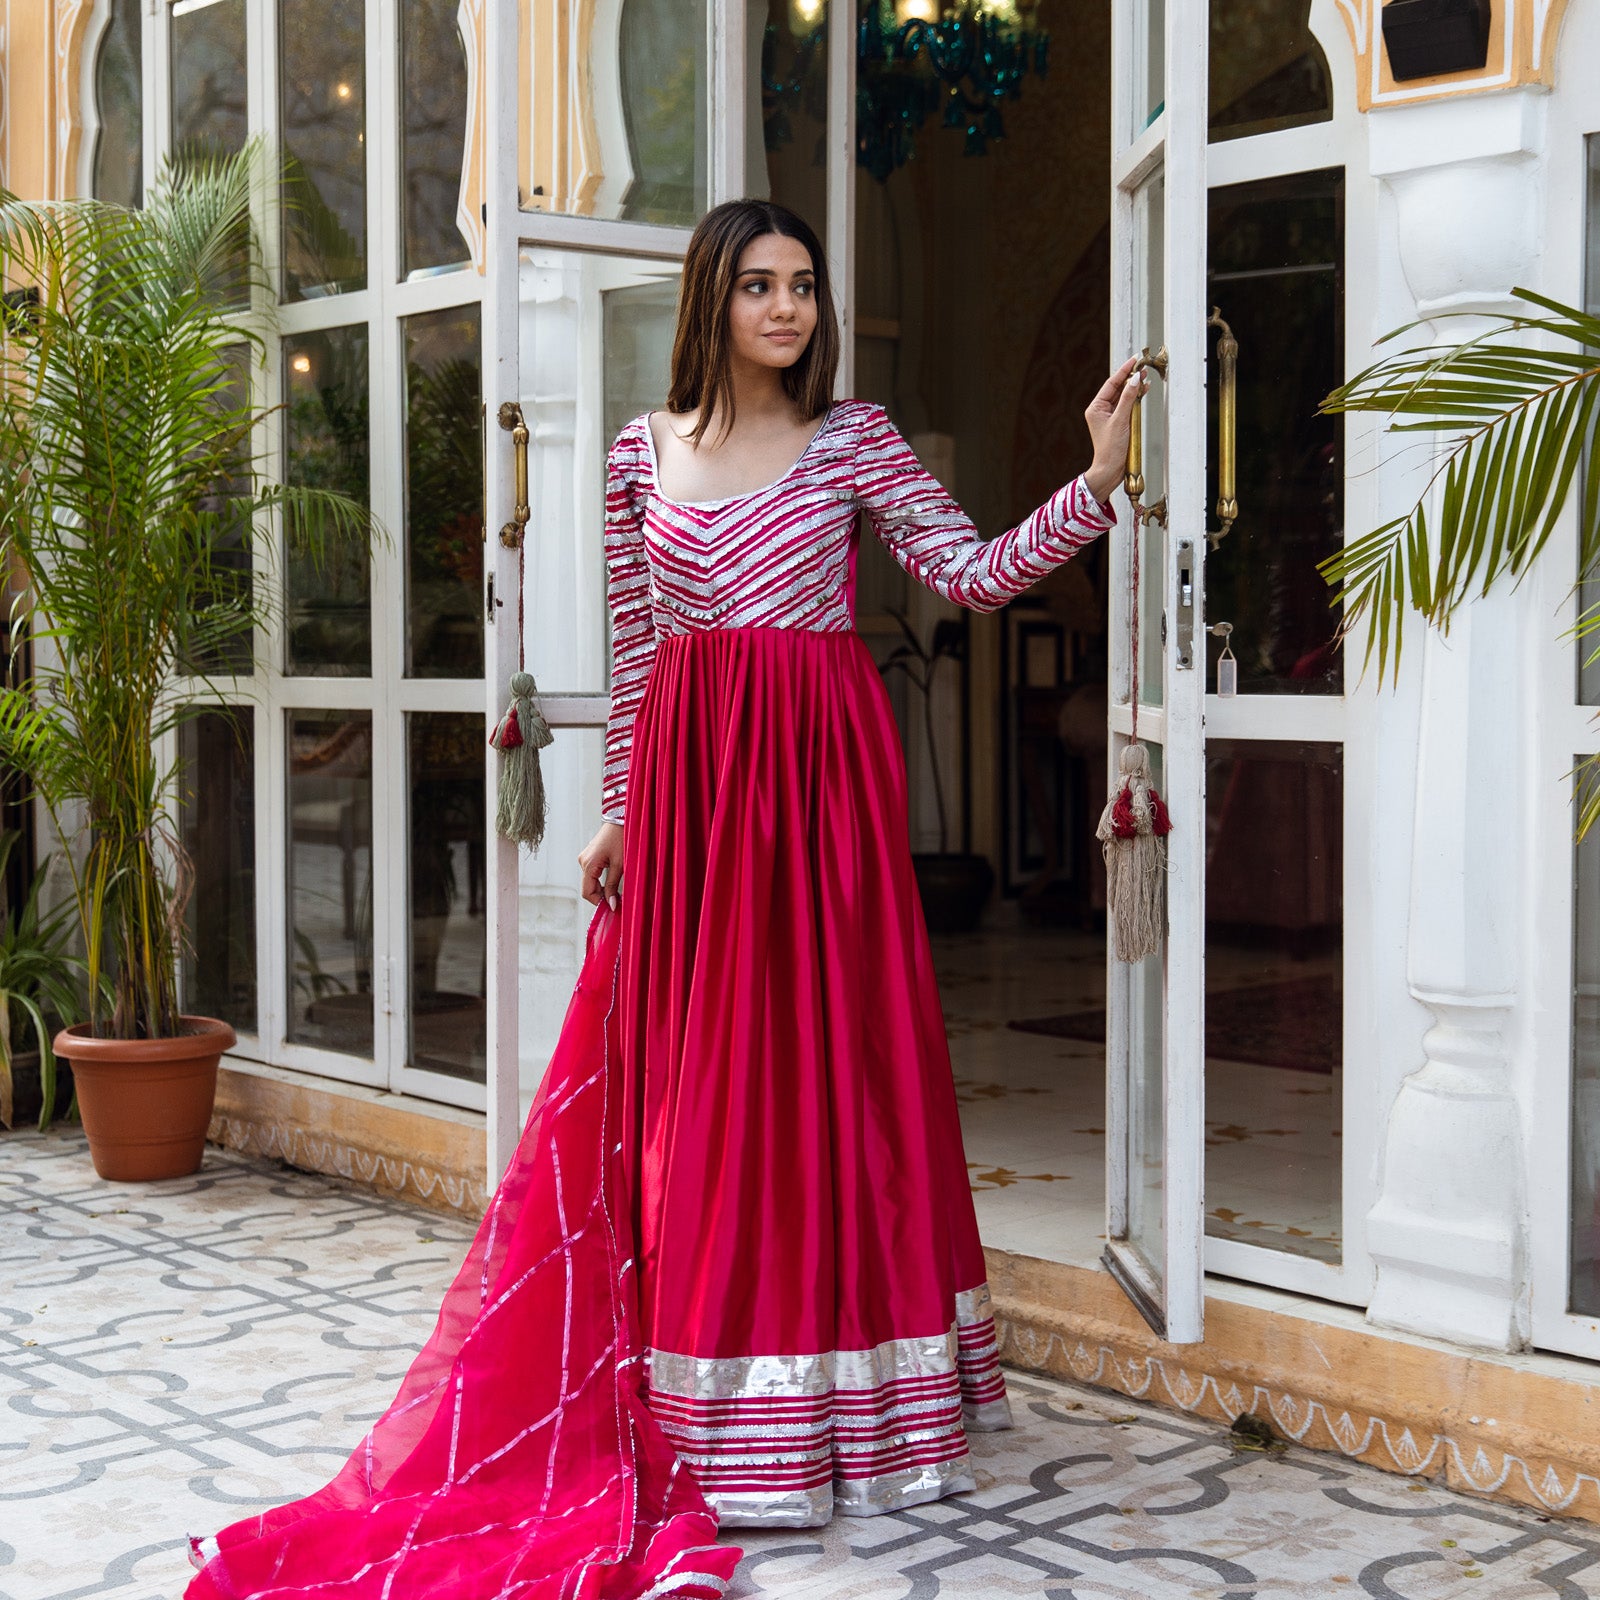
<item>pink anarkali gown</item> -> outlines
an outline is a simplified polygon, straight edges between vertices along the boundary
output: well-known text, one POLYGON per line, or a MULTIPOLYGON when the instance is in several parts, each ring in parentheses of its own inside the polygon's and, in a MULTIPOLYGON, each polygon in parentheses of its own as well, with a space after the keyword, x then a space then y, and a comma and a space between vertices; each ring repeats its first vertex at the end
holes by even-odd
POLYGON ((676 502, 662 494, 647 414, 624 426, 609 452, 605 541, 615 657, 602 812, 627 826, 621 911, 598 910, 562 1033, 514 1159, 401 1391, 332 1483, 314 1495, 196 1541, 190 1600, 325 1596, 346 1600, 622 1600, 720 1595, 741 1552, 716 1540, 717 1524, 797 1527, 909 1506, 974 1486, 966 1432, 1009 1424, 935 978, 910 859, 904 762, 880 673, 852 625, 859 513, 912 576, 960 605, 997 609, 1111 525, 1081 477, 1000 538, 985 543, 950 495, 921 465, 879 404, 836 401, 795 466, 765 489, 716 501, 676 502))

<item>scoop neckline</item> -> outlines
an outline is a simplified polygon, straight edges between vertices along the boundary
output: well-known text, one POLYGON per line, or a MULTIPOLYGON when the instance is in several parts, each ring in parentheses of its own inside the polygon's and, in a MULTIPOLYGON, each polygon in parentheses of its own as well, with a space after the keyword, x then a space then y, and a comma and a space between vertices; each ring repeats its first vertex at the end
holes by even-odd
POLYGON ((656 497, 666 504, 697 509, 731 504, 765 493, 782 485, 800 469, 823 433, 827 430, 839 408, 840 401, 832 401, 824 414, 823 419, 800 454, 784 473, 769 483, 739 494, 707 500, 678 500, 665 495, 661 485, 656 448, 650 420, 654 410, 648 410, 640 417, 650 464, 652 488, 656 497))

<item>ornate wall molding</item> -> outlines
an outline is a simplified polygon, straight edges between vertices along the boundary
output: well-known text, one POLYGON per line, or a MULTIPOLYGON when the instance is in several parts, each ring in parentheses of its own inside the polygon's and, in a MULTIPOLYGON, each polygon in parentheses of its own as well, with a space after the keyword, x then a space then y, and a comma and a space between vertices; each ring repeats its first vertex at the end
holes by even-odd
POLYGON ((209 1131, 209 1141, 242 1153, 280 1160, 296 1168, 342 1178, 476 1219, 486 1210, 487 1196, 483 1182, 459 1173, 451 1173, 406 1157, 396 1157, 294 1126, 268 1125, 236 1117, 216 1116, 209 1131))
POLYGON ((1348 33, 1356 60, 1357 95, 1359 110, 1535 85, 1550 87, 1554 82, 1556 46, 1567 0, 1493 0, 1488 57, 1484 69, 1398 83, 1392 76, 1382 41, 1379 13, 1381 0, 1334 0, 1348 33))
POLYGON ((1600 1522, 1600 1476, 1560 1457, 1530 1457, 1486 1444, 1481 1438, 1413 1427, 1400 1418, 1335 1407, 1265 1382, 1246 1383, 1168 1358, 1136 1354, 1004 1316, 996 1316, 996 1335, 1002 1361, 1226 1423, 1245 1413, 1267 1418, 1277 1433, 1299 1446, 1328 1451, 1408 1477, 1444 1479, 1453 1487, 1600 1522))

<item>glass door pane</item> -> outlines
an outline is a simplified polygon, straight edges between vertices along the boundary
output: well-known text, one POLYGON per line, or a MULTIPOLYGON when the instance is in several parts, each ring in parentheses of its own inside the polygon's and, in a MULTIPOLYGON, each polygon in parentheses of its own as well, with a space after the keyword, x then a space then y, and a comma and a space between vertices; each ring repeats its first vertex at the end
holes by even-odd
POLYGON ((1121 135, 1113 154, 1112 309, 1114 357, 1143 352, 1156 360, 1142 411, 1142 457, 1127 487, 1137 509, 1120 519, 1111 559, 1112 692, 1109 725, 1113 787, 1119 781, 1117 759, 1134 738, 1148 749, 1155 787, 1170 806, 1174 828, 1167 838, 1165 938, 1160 949, 1131 965, 1108 953, 1107 1267, 1161 1337, 1178 1344, 1203 1337, 1203 1025, 1205 844, 1203 698, 1206 656, 1203 644, 1205 445, 1205 9, 1150 0, 1139 7, 1113 8, 1115 127, 1121 135))
POLYGON ((603 733, 608 708, 610 640, 603 544, 607 452, 621 428, 640 413, 665 405, 676 316, 679 263, 523 245, 518 263, 520 404, 529 430, 530 535, 525 551, 524 636, 527 664, 543 696, 556 741, 542 755, 549 805, 546 843, 522 864, 521 915, 538 953, 524 981, 523 1059, 540 1073, 554 1043, 581 957, 590 908, 577 898, 574 857, 599 826, 603 733))

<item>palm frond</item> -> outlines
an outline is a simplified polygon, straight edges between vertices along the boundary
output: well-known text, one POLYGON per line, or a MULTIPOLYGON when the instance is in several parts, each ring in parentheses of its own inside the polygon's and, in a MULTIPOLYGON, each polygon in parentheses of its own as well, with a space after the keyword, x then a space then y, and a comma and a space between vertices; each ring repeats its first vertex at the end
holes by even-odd
MULTIPOLYGON (((1365 665, 1376 663, 1379 679, 1398 678, 1405 619, 1413 612, 1445 631, 1462 605, 1505 579, 1518 580, 1541 554, 1566 507, 1576 495, 1580 530, 1580 571, 1591 571, 1600 555, 1600 452, 1592 448, 1600 421, 1600 319, 1525 289, 1513 292, 1540 312, 1504 317, 1457 344, 1410 349, 1378 361, 1326 397, 1322 412, 1370 412, 1388 417, 1390 432, 1438 435, 1439 460, 1411 511, 1354 540, 1320 566, 1343 613, 1342 630, 1366 627, 1365 665)), ((1415 322, 1386 336, 1386 343, 1411 333, 1415 322)))
POLYGON ((25 773, 60 830, 69 814, 86 819, 67 858, 84 939, 91 1020, 127 1037, 173 1032, 177 1020, 174 953, 188 875, 166 808, 179 787, 157 759, 158 738, 194 713, 176 691, 179 680, 247 670, 253 643, 271 622, 281 584, 272 581, 285 554, 319 561, 344 548, 366 553, 373 523, 365 507, 324 487, 281 488, 256 448, 266 413, 253 404, 242 368, 261 351, 269 300, 251 217, 269 176, 259 143, 234 156, 191 156, 164 167, 141 211, 91 202, 33 203, 0 192, 0 276, 36 292, 8 311, 0 356, 0 556, 14 579, 13 627, 54 647, 30 680, 0 686, 0 756, 25 773))

